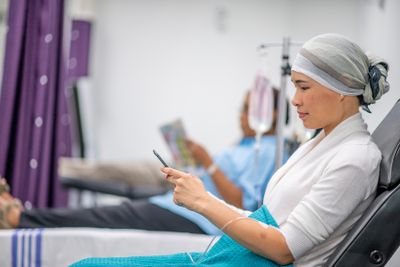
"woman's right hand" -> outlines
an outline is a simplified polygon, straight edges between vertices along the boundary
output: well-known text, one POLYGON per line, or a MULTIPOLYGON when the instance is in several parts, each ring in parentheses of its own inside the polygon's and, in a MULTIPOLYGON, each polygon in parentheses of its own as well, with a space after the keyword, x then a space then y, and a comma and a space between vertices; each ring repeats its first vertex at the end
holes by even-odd
POLYGON ((160 170, 167 175, 167 179, 170 183, 174 184, 174 201, 177 205, 185 207, 196 212, 201 213, 205 206, 210 196, 207 192, 202 182, 199 178, 188 173, 176 170, 172 168, 165 168, 165 167, 160 170))

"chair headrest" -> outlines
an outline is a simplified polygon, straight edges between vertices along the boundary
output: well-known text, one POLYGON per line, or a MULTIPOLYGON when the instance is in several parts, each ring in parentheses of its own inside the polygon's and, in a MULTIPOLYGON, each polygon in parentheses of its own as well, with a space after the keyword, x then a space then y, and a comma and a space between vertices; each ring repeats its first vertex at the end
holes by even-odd
POLYGON ((379 188, 390 189, 399 184, 400 180, 400 100, 398 100, 394 106, 379 125, 373 133, 372 137, 374 141, 377 145, 381 151, 383 156, 380 168, 379 188))

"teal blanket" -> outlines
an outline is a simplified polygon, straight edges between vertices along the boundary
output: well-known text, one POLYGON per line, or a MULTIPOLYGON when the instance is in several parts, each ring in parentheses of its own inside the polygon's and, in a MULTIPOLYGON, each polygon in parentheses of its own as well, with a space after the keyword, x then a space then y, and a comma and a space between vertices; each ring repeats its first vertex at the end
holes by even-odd
MULTIPOLYGON (((256 266, 275 267, 279 265, 265 258, 255 254, 232 239, 228 235, 224 234, 207 253, 204 257, 202 253, 196 252, 190 253, 190 254, 196 263, 193 263, 187 253, 181 253, 169 255, 147 256, 139 256, 115 258, 90 258, 82 260, 70 266, 77 267, 111 266, 115 267, 122 266, 192 266, 213 266, 217 267, 230 266, 256 266)), ((251 218, 265 223, 272 226, 277 226, 275 221, 265 206, 263 206, 250 215, 251 218)))

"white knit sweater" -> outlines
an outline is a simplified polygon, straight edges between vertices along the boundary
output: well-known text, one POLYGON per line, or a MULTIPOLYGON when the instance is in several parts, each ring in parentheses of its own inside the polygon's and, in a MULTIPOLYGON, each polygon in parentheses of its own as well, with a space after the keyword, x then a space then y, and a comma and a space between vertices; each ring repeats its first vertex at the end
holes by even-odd
POLYGON ((316 137, 299 148, 292 156, 285 165, 280 168, 271 179, 265 193, 264 202, 277 222, 295 259, 295 266, 319 266, 324 263, 374 198, 377 185, 381 155, 379 150, 372 140, 360 113, 357 113, 339 124, 327 137, 323 131, 316 137))

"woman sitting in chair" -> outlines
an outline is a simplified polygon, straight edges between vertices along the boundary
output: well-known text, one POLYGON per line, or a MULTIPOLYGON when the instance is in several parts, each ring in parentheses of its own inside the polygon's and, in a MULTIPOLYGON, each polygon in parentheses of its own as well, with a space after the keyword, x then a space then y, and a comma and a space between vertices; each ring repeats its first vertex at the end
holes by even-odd
MULTIPOLYGON (((305 144, 296 151, 282 168, 277 171, 271 179, 266 189, 263 206, 248 217, 246 212, 232 207, 214 197, 205 190, 201 180, 194 176, 171 168, 163 168, 162 171, 174 186, 174 200, 176 204, 199 213, 224 230, 225 234, 204 257, 199 259, 203 265, 238 265, 263 263, 267 266, 281 265, 293 263, 297 266, 320 266, 326 261, 375 197, 381 157, 380 151, 373 142, 359 111, 360 104, 369 112, 368 105, 373 103, 389 90, 389 85, 386 80, 388 65, 381 60, 366 55, 359 47, 342 36, 333 34, 325 34, 314 37, 304 44, 293 62, 291 77, 297 91, 292 100, 305 127, 313 129, 323 128, 319 135, 305 144)), ((113 259, 87 259, 77 263, 76 266, 93 266, 97 264, 112 265, 122 261, 131 266, 144 264, 174 263, 180 265, 189 265, 197 255, 176 254, 168 256, 136 257, 113 259)))

